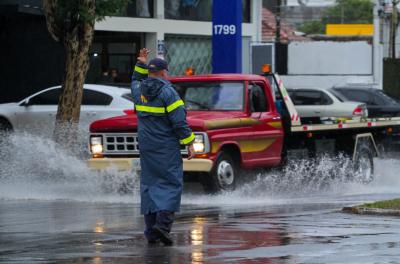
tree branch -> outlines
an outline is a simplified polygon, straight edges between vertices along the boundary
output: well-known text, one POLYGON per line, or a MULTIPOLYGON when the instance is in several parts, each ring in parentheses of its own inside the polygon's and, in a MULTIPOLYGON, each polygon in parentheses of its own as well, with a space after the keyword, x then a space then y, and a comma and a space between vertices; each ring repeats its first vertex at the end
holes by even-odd
POLYGON ((61 40, 63 36, 61 27, 58 25, 57 16, 57 0, 43 0, 43 10, 46 18, 46 22, 48 30, 51 35, 55 41, 59 41, 61 40))

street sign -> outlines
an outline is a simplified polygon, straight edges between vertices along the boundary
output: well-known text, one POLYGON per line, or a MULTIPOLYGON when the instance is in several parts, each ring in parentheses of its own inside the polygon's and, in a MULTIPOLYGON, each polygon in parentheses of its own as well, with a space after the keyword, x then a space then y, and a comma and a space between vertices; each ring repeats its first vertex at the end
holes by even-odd
POLYGON ((166 54, 166 49, 164 40, 158 40, 157 43, 157 57, 162 58, 164 58, 166 54))
POLYGON ((212 40, 212 69, 213 73, 242 73, 242 0, 214 0, 213 3, 212 40))

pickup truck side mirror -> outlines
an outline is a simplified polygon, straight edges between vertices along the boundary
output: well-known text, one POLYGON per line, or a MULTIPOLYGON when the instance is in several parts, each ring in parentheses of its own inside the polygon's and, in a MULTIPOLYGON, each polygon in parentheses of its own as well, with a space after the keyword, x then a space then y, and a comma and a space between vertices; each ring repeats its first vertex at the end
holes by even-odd
POLYGON ((30 102, 30 100, 28 99, 24 100, 20 105, 20 106, 24 106, 27 107, 31 105, 30 102))

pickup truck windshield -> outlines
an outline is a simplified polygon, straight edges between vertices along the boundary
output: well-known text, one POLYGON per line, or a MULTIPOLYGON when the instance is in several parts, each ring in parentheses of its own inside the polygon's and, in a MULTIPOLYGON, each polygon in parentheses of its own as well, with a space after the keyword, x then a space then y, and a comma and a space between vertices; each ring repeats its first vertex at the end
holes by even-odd
POLYGON ((243 110, 244 106, 244 82, 208 82, 177 82, 173 84, 174 87, 184 102, 187 110, 243 110))

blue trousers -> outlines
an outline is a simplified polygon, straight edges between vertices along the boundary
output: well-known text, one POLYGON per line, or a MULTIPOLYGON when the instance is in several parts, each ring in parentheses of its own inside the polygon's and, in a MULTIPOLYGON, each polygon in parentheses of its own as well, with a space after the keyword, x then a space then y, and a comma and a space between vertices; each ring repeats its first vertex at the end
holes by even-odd
POLYGON ((148 240, 157 240, 158 238, 154 233, 153 231, 153 227, 156 226, 164 231, 168 232, 168 234, 171 230, 174 219, 174 212, 168 211, 159 211, 155 213, 145 214, 144 217, 146 228, 144 232, 145 236, 148 240))

